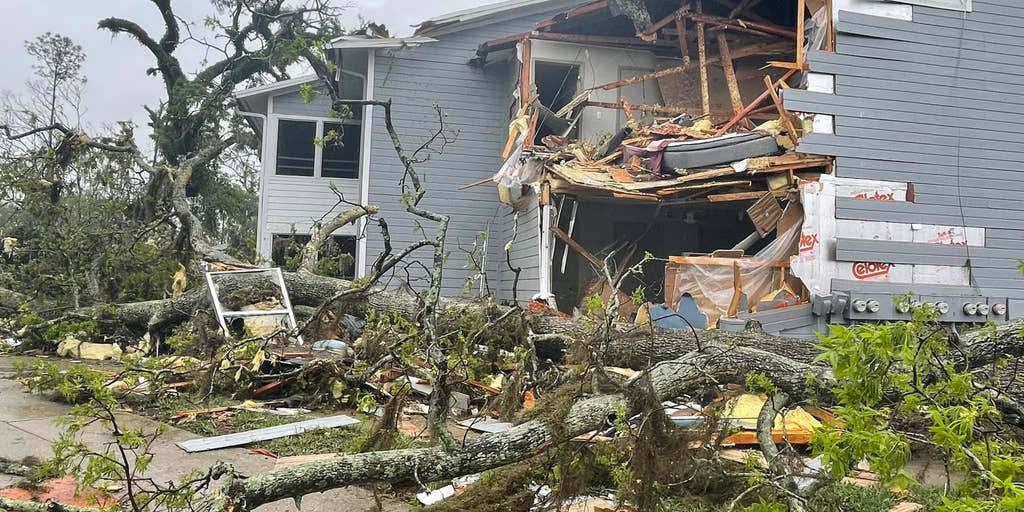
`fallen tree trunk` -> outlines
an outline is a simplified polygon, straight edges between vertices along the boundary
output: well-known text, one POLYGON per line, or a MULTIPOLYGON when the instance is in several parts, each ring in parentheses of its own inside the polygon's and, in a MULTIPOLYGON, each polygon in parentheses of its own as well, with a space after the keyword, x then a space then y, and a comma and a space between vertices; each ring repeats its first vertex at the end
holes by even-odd
MULTIPOLYGON (((718 330, 672 330, 652 328, 648 326, 620 326, 606 341, 601 354, 604 364, 642 370, 656 363, 677 358, 711 344, 754 348, 781 355, 802 363, 814 365, 821 352, 816 341, 783 337, 756 332, 730 332, 718 330)), ((105 311, 113 311, 117 322, 143 333, 164 330, 190 319, 198 309, 210 309, 208 292, 205 287, 195 287, 181 297, 143 302, 118 304, 104 307, 105 311)), ((991 363, 1004 356, 1024 356, 1024 319, 1018 319, 989 329, 976 330, 961 336, 961 350, 951 354, 962 368, 978 368, 991 363)), ((536 334, 551 335, 535 342, 538 357, 559 361, 567 348, 564 341, 589 342, 595 338, 596 327, 583 321, 542 314, 531 318, 531 328, 536 334)), ((302 272, 285 272, 284 276, 292 304, 298 306, 320 307, 330 298, 355 286, 353 282, 302 272)), ((418 296, 397 290, 374 289, 365 293, 346 297, 346 301, 357 310, 370 309, 414 319, 421 308, 418 296)), ((221 298, 249 289, 268 291, 277 289, 272 277, 260 274, 236 274, 217 279, 221 298)), ((509 308, 481 302, 441 299, 438 309, 442 318, 457 319, 466 315, 478 315, 493 307, 492 314, 503 315, 509 308)))
POLYGON ((361 453, 279 469, 244 479, 236 479, 227 491, 229 510, 250 510, 263 504, 365 482, 418 483, 432 482, 496 468, 524 460, 582 434, 607 427, 619 412, 625 411, 628 417, 641 412, 641 403, 648 403, 652 393, 660 401, 671 399, 716 383, 741 382, 749 372, 759 372, 770 376, 778 387, 795 397, 819 396, 832 380, 829 369, 809 365, 757 349, 721 346, 716 344, 673 360, 662 362, 629 381, 622 393, 599 395, 578 399, 562 417, 530 420, 500 433, 487 435, 452 450, 440 447, 361 453), (827 386, 821 388, 807 388, 808 375, 827 386))
MULTIPOLYGON (((814 342, 748 332, 665 330, 632 326, 618 328, 608 336, 597 336, 594 324, 543 314, 530 319, 531 330, 538 335, 537 350, 559 358, 567 342, 599 346, 604 360, 612 365, 648 368, 618 393, 578 398, 560 417, 530 420, 503 432, 452 448, 437 447, 356 454, 232 480, 226 491, 224 509, 244 510, 282 499, 365 482, 430 482, 500 467, 529 458, 581 434, 610 425, 609 418, 623 411, 632 415, 651 403, 652 394, 659 402, 728 382, 741 382, 749 372, 764 373, 781 390, 798 400, 813 396, 826 399, 833 382, 829 368, 815 360, 820 351, 814 342), (808 389, 808 374, 821 386, 808 389)), ((207 291, 200 286, 179 298, 115 305, 112 314, 128 326, 144 331, 167 327, 191 318, 196 310, 207 307, 207 291)), ((1019 320, 991 329, 984 329, 965 335, 951 356, 963 367, 974 368, 989 364, 1004 355, 1024 354, 1024 341, 1021 334, 1024 321, 1019 320)), ((304 273, 285 273, 285 279, 293 305, 316 307, 354 286, 352 282, 304 273)), ((421 307, 417 296, 397 291, 375 290, 344 298, 355 308, 369 308, 414 319, 421 307)), ((510 310, 481 302, 442 300, 438 309, 451 324, 443 327, 457 328, 456 319, 467 314, 504 314, 510 310)), ((264 293, 276 288, 270 278, 253 273, 228 276, 217 284, 223 296, 252 289, 264 293)))

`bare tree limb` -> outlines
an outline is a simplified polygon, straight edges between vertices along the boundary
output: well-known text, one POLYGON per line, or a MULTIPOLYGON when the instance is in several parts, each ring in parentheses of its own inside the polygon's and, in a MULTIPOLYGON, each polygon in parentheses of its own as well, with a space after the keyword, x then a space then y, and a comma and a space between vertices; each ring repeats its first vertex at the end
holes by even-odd
POLYGON ((300 271, 314 272, 321 248, 334 232, 342 227, 353 223, 364 216, 373 215, 379 212, 379 206, 360 206, 341 213, 332 219, 320 225, 303 249, 300 271))

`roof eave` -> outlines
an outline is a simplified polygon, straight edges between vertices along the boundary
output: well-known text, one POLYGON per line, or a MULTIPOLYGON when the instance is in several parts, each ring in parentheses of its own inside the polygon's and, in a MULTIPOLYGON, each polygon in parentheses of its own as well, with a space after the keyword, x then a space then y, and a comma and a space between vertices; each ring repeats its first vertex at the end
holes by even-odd
POLYGON ((329 44, 327 48, 334 49, 365 49, 388 48, 415 47, 428 43, 435 42, 438 40, 425 36, 411 36, 413 37, 399 38, 356 39, 348 39, 340 38, 336 39, 329 44))

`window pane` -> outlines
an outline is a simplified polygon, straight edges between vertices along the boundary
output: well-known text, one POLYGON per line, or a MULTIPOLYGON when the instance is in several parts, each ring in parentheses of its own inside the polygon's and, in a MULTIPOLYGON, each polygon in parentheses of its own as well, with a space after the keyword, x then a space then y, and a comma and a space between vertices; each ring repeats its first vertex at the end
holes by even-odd
POLYGON ((324 130, 325 140, 330 138, 331 131, 337 134, 334 138, 325 142, 322 149, 322 176, 333 178, 359 178, 359 154, 361 139, 361 125, 355 124, 324 123, 324 130))
MULTIPOLYGON (((331 277, 350 279, 354 278, 354 268, 356 249, 356 237, 349 235, 334 235, 321 246, 316 272, 331 277)), ((275 265, 287 271, 296 271, 300 263, 301 253, 305 245, 309 243, 311 236, 303 234, 274 234, 272 238, 271 258, 275 265)))
POLYGON ((278 132, 276 174, 280 175, 301 176, 313 176, 315 155, 316 122, 285 120, 278 120, 278 132))
MULTIPOLYGON (((342 98, 347 99, 362 100, 364 95, 364 82, 361 77, 348 73, 343 69, 342 84, 342 98)), ((363 106, 348 106, 351 114, 350 119, 358 121, 362 120, 363 106)))
POLYGON ((294 265, 288 266, 289 262, 297 262, 297 256, 301 253, 302 249, 309 241, 311 237, 310 235, 296 234, 274 234, 272 240, 271 259, 276 266, 284 268, 287 270, 295 270, 294 265))

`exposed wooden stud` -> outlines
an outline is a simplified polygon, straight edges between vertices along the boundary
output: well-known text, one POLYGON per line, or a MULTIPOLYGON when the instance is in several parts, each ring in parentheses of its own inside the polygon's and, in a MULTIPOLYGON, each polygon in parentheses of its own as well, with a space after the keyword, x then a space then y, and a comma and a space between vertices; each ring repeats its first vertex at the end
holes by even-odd
POLYGON ((527 37, 522 39, 521 43, 521 48, 522 64, 520 76, 520 107, 524 109, 529 103, 530 87, 532 80, 531 72, 532 68, 531 40, 527 37))
POLYGON ((457 190, 461 191, 469 189, 478 186, 486 184, 493 181, 493 177, 489 177, 467 184, 460 186, 457 190))
MULTIPOLYGON (((630 104, 629 109, 635 112, 639 112, 648 113, 656 115, 675 116, 682 114, 697 115, 704 115, 699 107, 677 107, 654 105, 636 105, 630 104)), ((591 101, 584 104, 587 107, 592 107, 624 110, 627 106, 621 103, 591 101)), ((728 118, 734 114, 729 111, 712 111, 709 115, 714 118, 728 118)), ((774 113, 766 116, 762 115, 761 117, 766 119, 774 117, 774 113)), ((774 107, 769 105, 767 109, 774 110, 774 107)), ((757 113, 756 111, 750 114, 757 113)))
POLYGON ((531 118, 529 126, 524 143, 524 147, 528 146, 533 144, 539 119, 539 114, 535 113, 531 118))
POLYGON ((551 191, 551 187, 549 182, 545 181, 541 183, 540 192, 540 205, 552 205, 551 191))
POLYGON ((763 37, 777 38, 777 35, 758 30, 753 29, 746 27, 734 25, 727 25, 721 24, 710 27, 708 30, 712 32, 730 31, 748 34, 763 37))
POLYGON ((806 70, 806 63, 802 64, 794 62, 776 61, 769 61, 765 64, 768 66, 782 69, 795 70, 799 71, 806 70))
POLYGON ((717 38, 723 71, 729 91, 733 112, 736 113, 743 111, 744 106, 728 44, 725 32, 718 32, 717 38))
MULTIPOLYGON (((761 102, 768 98, 770 92, 767 90, 740 112, 738 113, 732 118, 721 128, 717 131, 715 135, 718 136, 722 135, 738 123, 744 118, 753 112, 761 102)), ((789 70, 775 83, 776 87, 783 83, 795 74, 797 70, 789 70)))
MULTIPOLYGON (((702 112, 706 115, 710 113, 710 96, 707 69, 707 63, 705 32, 705 26, 703 22, 696 22, 697 36, 701 98, 702 112)), ((697 0, 696 9, 698 13, 702 13, 702 0, 697 0)))
POLYGON ((586 259, 597 268, 603 268, 603 262, 589 251, 572 238, 557 226, 552 225, 549 230, 567 245, 586 259))
POLYGON ((825 0, 826 18, 826 31, 825 46, 826 51, 833 52, 835 51, 833 10, 833 0, 825 0))
POLYGON ((744 18, 767 23, 771 23, 771 21, 764 17, 753 12, 750 12, 749 9, 761 1, 757 0, 751 4, 744 6, 739 2, 731 0, 714 0, 718 3, 730 9, 729 18, 737 18, 742 14, 744 18))
POLYGON ((682 61, 684 67, 689 66, 691 61, 689 53, 686 29, 686 20, 681 17, 676 17, 675 22, 676 29, 678 33, 678 43, 680 50, 682 61))
POLYGON ((737 316, 737 311, 743 292, 741 272, 737 261, 733 261, 732 270, 733 268, 733 295, 727 310, 727 317, 734 318, 737 316))
POLYGON ((770 77, 766 75, 764 79, 765 83, 775 105, 786 126, 789 136, 795 147, 798 143, 798 136, 790 114, 784 107, 780 98, 776 91, 773 83, 770 77))
POLYGON ((702 22, 706 24, 737 26, 752 29, 790 39, 796 39, 800 36, 789 28, 771 23, 760 23, 705 14, 698 12, 686 13, 682 16, 684 16, 696 22, 702 22))
MULTIPOLYGON (((609 90, 623 87, 648 80, 655 79, 675 74, 683 73, 695 67, 695 63, 691 63, 662 70, 617 81, 591 87, 589 90, 609 90)), ((759 43, 741 48, 732 52, 732 58, 737 59, 750 56, 773 52, 777 50, 787 50, 792 48, 792 43, 788 42, 775 42, 771 43, 759 43)), ((720 61, 720 57, 707 57, 707 63, 712 64, 720 61)))
POLYGON ((797 0, 798 7, 797 20, 797 44, 796 63, 799 69, 803 69, 804 65, 805 25, 805 20, 806 0, 797 0))

